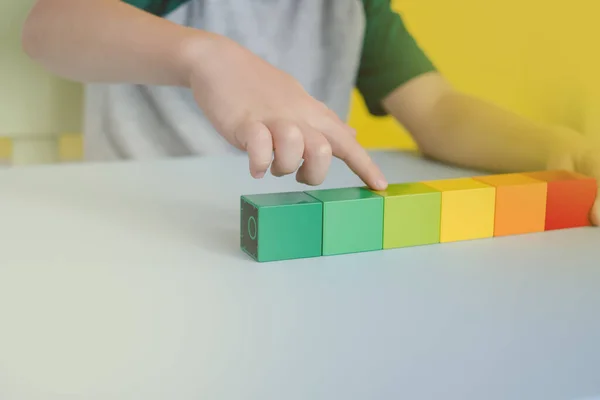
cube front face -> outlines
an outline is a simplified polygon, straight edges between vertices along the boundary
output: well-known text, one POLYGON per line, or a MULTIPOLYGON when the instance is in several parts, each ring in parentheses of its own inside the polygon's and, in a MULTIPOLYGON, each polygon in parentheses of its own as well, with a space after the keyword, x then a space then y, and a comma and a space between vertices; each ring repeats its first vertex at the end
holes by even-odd
POLYGON ((496 187, 496 207, 494 229, 494 236, 504 236, 545 231, 545 226, 547 187, 547 183, 521 174, 504 174, 491 176, 477 177, 475 179, 492 186, 496 187))
POLYGON ((595 179, 584 176, 580 174, 566 171, 541 171, 527 174, 527 176, 547 182, 547 194, 546 207, 545 230, 554 230, 591 226, 590 214, 597 195, 597 183, 595 179))
POLYGON ((368 199, 366 200, 359 200, 332 202, 324 203, 323 232, 323 255, 329 255, 344 254, 378 250, 382 250, 383 236, 383 199, 368 199))
POLYGON ((310 203, 302 205, 291 205, 267 207, 259 210, 259 261, 270 261, 317 257, 322 255, 323 209, 322 205, 317 203, 310 203))
POLYGON ((321 255, 322 245, 323 208, 321 203, 307 195, 294 193, 287 196, 276 195, 259 197, 248 196, 241 199, 241 246, 244 251, 256 260, 261 262, 316 257, 321 255))
POLYGON ((547 186, 545 183, 528 185, 503 187, 497 188, 495 224, 494 233, 495 236, 504 236, 540 232, 545 231, 547 186))
POLYGON ((440 243, 461 241, 493 237, 494 231, 496 189, 492 186, 471 178, 460 178, 437 181, 427 181, 426 184, 442 192, 440 243))
POLYGON ((386 198, 384 212, 384 235, 383 248, 388 249, 440 243, 441 205, 441 193, 433 194, 427 194, 386 198))
POLYGON ((452 242, 488 238, 493 237, 494 231, 495 209, 495 188, 487 188, 485 189, 474 189, 444 192, 442 195, 442 204, 441 225, 440 242, 452 242))
POLYGON ((383 248, 388 249, 440 243, 441 202, 441 192, 421 183, 409 183, 405 184, 390 185, 386 191, 377 192, 384 196, 384 223, 383 248))
POLYGON ((596 180, 586 180, 555 182, 548 182, 547 210, 546 214, 545 227, 546 230, 555 230, 591 226, 590 214, 596 197, 597 191, 596 180))
POLYGON ((323 202, 323 243, 322 252, 323 256, 381 250, 383 243, 383 197, 362 188, 350 188, 346 189, 329 189, 306 192, 310 195, 323 202))

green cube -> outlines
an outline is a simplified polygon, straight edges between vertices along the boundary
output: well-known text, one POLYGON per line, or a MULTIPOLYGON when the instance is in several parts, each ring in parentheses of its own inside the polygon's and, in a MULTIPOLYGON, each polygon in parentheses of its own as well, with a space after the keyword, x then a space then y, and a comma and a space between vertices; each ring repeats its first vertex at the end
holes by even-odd
POLYGON ((278 193, 241 196, 241 249, 258 262, 295 259, 300 258, 316 257, 321 255, 322 241, 322 229, 323 207, 321 202, 302 192, 290 192, 286 193, 278 193))
POLYGON ((378 250, 382 250, 383 230, 383 210, 384 206, 383 197, 367 189, 357 187, 355 188, 346 188, 317 190, 305 192, 323 203, 323 255, 331 255, 353 253, 378 250))
POLYGON ((441 208, 442 198, 441 192, 422 183, 404 183, 402 184, 392 184, 384 191, 375 192, 384 197, 384 231, 383 248, 386 249, 406 247, 439 243, 440 239, 441 208))

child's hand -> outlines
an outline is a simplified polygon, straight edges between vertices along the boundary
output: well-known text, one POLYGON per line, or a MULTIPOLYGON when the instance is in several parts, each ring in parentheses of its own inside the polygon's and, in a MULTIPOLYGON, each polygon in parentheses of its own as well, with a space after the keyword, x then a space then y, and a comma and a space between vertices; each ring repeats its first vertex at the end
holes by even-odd
POLYGON ((299 83, 287 74, 269 64, 242 47, 222 37, 217 37, 212 44, 205 45, 199 52, 191 72, 190 85, 198 104, 219 133, 231 144, 247 152, 249 156, 251 176, 261 178, 270 167, 272 175, 281 176, 297 172, 296 179, 300 182, 311 185, 319 185, 325 178, 333 156, 342 159, 367 185, 376 190, 384 190, 387 185, 383 174, 356 140, 354 131, 341 121, 332 111, 305 92, 299 83))
MULTIPOLYGON (((550 158, 547 167, 548 170, 559 169, 577 172, 597 179, 600 187, 600 146, 585 140, 582 140, 575 145, 562 151, 558 151, 555 155, 550 158)), ((590 218, 592 223, 596 226, 600 225, 600 188, 599 190, 590 218)))

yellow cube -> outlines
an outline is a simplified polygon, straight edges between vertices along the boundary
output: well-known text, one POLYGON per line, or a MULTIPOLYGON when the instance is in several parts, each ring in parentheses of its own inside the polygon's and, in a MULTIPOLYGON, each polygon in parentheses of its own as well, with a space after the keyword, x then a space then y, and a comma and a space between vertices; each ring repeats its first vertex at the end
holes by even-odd
POLYGON ((423 182, 429 186, 442 192, 440 242, 450 242, 493 237, 494 231, 495 210, 496 188, 471 178, 458 178, 423 182))

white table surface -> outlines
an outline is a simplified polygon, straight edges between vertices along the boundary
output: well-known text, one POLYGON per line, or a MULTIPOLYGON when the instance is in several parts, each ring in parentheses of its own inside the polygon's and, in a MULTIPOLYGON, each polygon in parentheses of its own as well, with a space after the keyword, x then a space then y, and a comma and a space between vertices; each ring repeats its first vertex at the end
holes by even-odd
MULTIPOLYGON (((600 229, 588 228, 359 254, 258 264, 239 250, 239 198, 241 194, 304 189, 291 178, 254 180, 248 175, 245 157, 229 159, 186 159, 144 163, 29 167, 0 171, 0 400, 192 400, 302 400, 459 399, 463 400, 584 399, 600 395, 600 229)), ((470 176, 472 171, 452 169, 407 155, 384 153, 375 156, 391 182, 470 176)), ((353 186, 361 182, 337 161, 324 187, 353 186)))

